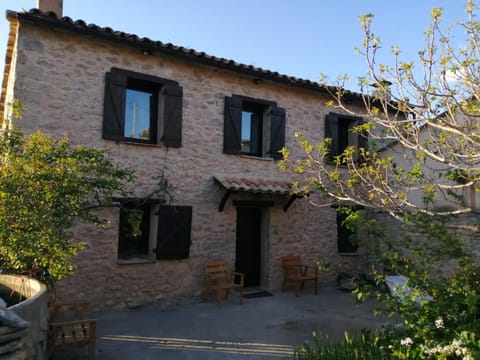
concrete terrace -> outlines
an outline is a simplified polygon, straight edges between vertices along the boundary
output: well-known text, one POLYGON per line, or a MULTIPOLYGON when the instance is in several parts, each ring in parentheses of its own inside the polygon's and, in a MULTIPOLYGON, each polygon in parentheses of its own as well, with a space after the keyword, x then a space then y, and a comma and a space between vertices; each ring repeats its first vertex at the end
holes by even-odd
MULTIPOLYGON (((106 311, 94 314, 97 319, 97 339, 96 353, 97 359, 159 359, 208 360, 231 359, 235 360, 256 359, 292 359, 295 346, 312 340, 312 334, 315 330, 321 337, 333 340, 342 340, 345 330, 354 335, 364 328, 372 329, 385 324, 385 320, 372 315, 373 303, 356 306, 352 294, 338 290, 335 286, 322 286, 318 295, 314 295, 312 289, 305 289, 297 299, 292 292, 274 292, 273 296, 248 298, 240 306, 237 293, 230 296, 223 308, 219 309, 214 302, 167 306, 160 304, 150 305, 132 309, 106 311)), ((59 354, 54 358, 65 359, 86 359, 86 347, 73 352, 59 354)))

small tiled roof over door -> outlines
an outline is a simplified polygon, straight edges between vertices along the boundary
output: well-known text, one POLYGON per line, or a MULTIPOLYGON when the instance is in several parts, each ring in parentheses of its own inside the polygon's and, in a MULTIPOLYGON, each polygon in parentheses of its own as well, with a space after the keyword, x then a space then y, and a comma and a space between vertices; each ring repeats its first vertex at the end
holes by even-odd
POLYGON ((272 194, 276 195, 289 196, 289 199, 283 208, 285 212, 291 204, 298 197, 292 193, 292 189, 291 182, 286 180, 259 178, 254 178, 238 177, 223 175, 214 175, 214 180, 224 188, 226 192, 219 205, 219 211, 223 211, 226 202, 231 193, 242 192, 246 192, 258 194, 272 194))
POLYGON ((242 191, 256 193, 263 193, 283 195, 290 195, 291 191, 291 183, 287 181, 267 179, 262 179, 258 178, 254 179, 242 177, 233 177, 227 176, 215 175, 214 179, 223 186, 226 190, 237 191, 242 191))

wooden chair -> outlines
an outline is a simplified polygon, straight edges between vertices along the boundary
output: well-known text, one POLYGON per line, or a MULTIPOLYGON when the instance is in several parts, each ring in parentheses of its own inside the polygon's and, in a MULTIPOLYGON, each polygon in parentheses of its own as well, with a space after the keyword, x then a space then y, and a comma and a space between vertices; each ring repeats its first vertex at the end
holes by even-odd
POLYGON ((88 345, 88 359, 91 360, 95 359, 96 320, 89 318, 89 303, 82 303, 80 304, 54 304, 50 314, 49 329, 49 341, 48 346, 50 355, 54 355, 55 349, 88 345))
POLYGON ((240 304, 243 304, 243 296, 244 274, 237 272, 232 272, 228 270, 224 260, 209 260, 204 264, 205 282, 203 295, 205 303, 208 299, 208 294, 213 291, 216 295, 216 299, 218 307, 221 308, 225 299, 227 298, 231 290, 235 290, 239 292, 240 298, 240 304))
POLYGON ((299 290, 304 288, 304 283, 310 281, 314 282, 315 290, 316 295, 318 291, 318 268, 314 266, 303 265, 300 256, 294 255, 288 255, 281 258, 282 262, 283 272, 283 278, 282 291, 284 291, 288 283, 294 283, 296 295, 298 297, 299 290))

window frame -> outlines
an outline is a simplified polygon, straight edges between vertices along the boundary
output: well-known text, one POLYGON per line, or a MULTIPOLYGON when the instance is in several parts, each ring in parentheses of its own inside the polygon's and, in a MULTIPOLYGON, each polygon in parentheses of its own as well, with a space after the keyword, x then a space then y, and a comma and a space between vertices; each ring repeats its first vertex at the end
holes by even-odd
POLYGON ((346 140, 343 136, 341 139, 339 135, 341 127, 347 129, 348 133, 353 127, 358 126, 364 123, 363 118, 354 116, 330 112, 325 119, 325 138, 330 138, 331 142, 327 159, 328 163, 334 163, 334 158, 343 154, 346 148, 353 145, 356 149, 354 162, 358 162, 362 161, 360 157, 359 149, 362 148, 367 149, 367 135, 363 133, 356 133, 352 132, 348 134, 346 140))
POLYGON ((276 160, 283 158, 279 151, 285 144, 286 113, 285 109, 278 107, 275 102, 238 95, 233 95, 230 97, 225 97, 224 126, 224 140, 223 153, 230 154, 268 158, 272 158, 276 160), (253 110, 261 116, 256 134, 260 136, 257 148, 252 151, 242 151, 242 112, 253 110))
POLYGON ((155 258, 155 251, 154 247, 155 241, 155 230, 158 225, 158 217, 155 215, 160 205, 160 201, 148 201, 140 199, 121 199, 120 204, 118 234, 117 257, 118 261, 122 262, 123 261, 129 262, 130 261, 153 261, 155 258), (142 217, 142 226, 141 224, 142 231, 148 228, 148 234, 144 234, 140 240, 143 244, 138 247, 145 247, 145 251, 136 253, 125 254, 126 250, 121 247, 126 245, 121 243, 125 240, 125 235, 121 233, 124 228, 122 221, 122 209, 125 208, 132 210, 137 209, 142 209, 143 212, 142 217), (148 216, 148 224, 144 224, 143 222, 147 216, 148 216), (145 212, 148 211, 148 215, 145 212))
POLYGON ((342 255, 349 255, 358 254, 358 250, 359 246, 357 240, 357 234, 353 231, 347 228, 344 224, 345 219, 348 217, 348 214, 340 211, 336 208, 336 214, 337 236, 337 252, 342 255), (355 237, 352 239, 351 237, 355 237))
POLYGON ((117 260, 119 264, 125 264, 147 262, 151 262, 168 259, 177 260, 188 258, 190 250, 191 240, 192 214, 193 210, 191 206, 165 205, 161 200, 143 199, 134 199, 125 198, 119 199, 120 205, 118 231, 117 260), (121 232, 124 228, 121 221, 122 207, 133 209, 138 208, 143 208, 142 221, 148 216, 149 224, 142 224, 142 230, 148 229, 148 233, 141 239, 143 246, 147 247, 146 251, 137 253, 125 254, 125 248, 121 249, 125 244, 122 243, 124 236, 121 232), (148 215, 144 213, 148 210, 148 215))
POLYGON ((171 147, 180 147, 182 143, 183 88, 175 81, 154 76, 117 68, 112 68, 105 76, 104 110, 102 135, 102 139, 143 144, 160 145, 171 147), (150 119, 150 133, 149 139, 141 139, 125 136, 126 93, 128 89, 150 92, 154 95, 151 108, 150 119))

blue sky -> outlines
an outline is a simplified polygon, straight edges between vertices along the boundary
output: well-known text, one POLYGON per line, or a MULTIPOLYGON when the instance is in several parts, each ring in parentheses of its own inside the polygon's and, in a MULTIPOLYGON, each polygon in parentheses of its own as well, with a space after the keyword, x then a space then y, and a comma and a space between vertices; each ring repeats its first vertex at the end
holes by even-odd
MULTIPOLYGON (((354 48, 362 43, 362 35, 358 16, 368 13, 375 14, 373 29, 381 38, 385 45, 383 51, 385 55, 381 62, 390 63, 389 50, 392 45, 399 45, 404 60, 414 60, 418 51, 424 46, 423 34, 430 20, 429 14, 433 7, 442 7, 444 11, 444 24, 453 24, 464 16, 463 0, 293 0, 95 0, 64 0, 64 15, 76 20, 81 19, 87 22, 144 37, 193 49, 246 64, 317 82, 321 73, 333 78, 339 74, 348 73, 353 80, 346 87, 355 91, 356 78, 366 72, 364 57, 355 53, 354 48)), ((0 0, 0 11, 36 8, 36 0, 0 0)), ((0 45, 3 61, 8 31, 8 21, 3 16, 0 20, 0 45)))

